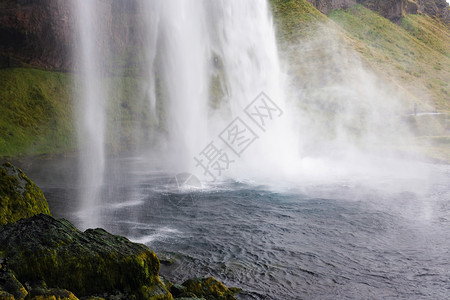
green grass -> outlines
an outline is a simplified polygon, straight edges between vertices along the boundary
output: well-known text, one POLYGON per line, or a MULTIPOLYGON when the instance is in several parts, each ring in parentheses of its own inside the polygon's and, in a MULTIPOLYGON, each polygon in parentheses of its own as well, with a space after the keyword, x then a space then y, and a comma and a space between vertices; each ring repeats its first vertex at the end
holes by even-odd
POLYGON ((327 17, 320 12, 311 4, 305 0, 270 0, 275 25, 277 29, 277 34, 278 40, 284 43, 287 42, 294 42, 298 39, 308 35, 319 24, 326 21, 327 17))
POLYGON ((47 153, 59 153, 71 150, 74 146, 72 112, 72 99, 71 76, 63 73, 51 72, 32 69, 0 69, 0 156, 16 156, 47 153))
POLYGON ((449 58, 450 58, 450 32, 448 27, 440 21, 429 16, 425 15, 414 15, 410 14, 401 19, 399 25, 407 31, 414 37, 418 40, 422 42, 429 47, 439 52, 449 58))
POLYGON ((449 29, 438 21, 434 20, 427 16, 421 15, 409 15, 400 22, 401 26, 393 23, 361 5, 357 5, 345 10, 337 10, 330 13, 329 17, 341 27, 350 38, 349 42, 351 46, 359 52, 370 65, 387 79, 397 83, 405 90, 415 96, 420 105, 433 109, 444 111, 450 110, 450 67, 450 59, 448 55, 450 38, 449 29))
MULTIPOLYGON (((74 76, 64 73, 44 71, 35 69, 17 68, 19 69, 0 69, 0 157, 7 156, 15 157, 32 155, 65 153, 77 150, 76 123, 74 111, 77 107, 75 93, 74 76)), ((108 87, 107 99, 106 142, 107 151, 112 154, 135 149, 140 140, 148 140, 148 136, 142 136, 152 132, 156 129, 161 131, 164 124, 163 120, 158 120, 164 115, 162 102, 156 102, 156 112, 152 112, 146 88, 148 79, 143 77, 119 76, 112 76, 104 80, 103 84, 108 87)))

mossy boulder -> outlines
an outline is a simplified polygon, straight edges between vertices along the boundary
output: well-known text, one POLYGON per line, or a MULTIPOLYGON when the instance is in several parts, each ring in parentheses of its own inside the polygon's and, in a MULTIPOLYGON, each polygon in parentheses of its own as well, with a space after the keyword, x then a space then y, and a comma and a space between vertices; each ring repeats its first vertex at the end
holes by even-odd
POLYGON ((189 297, 182 297, 178 298, 175 298, 175 300, 206 300, 205 298, 189 297))
POLYGON ((80 231, 69 222, 63 219, 57 219, 45 214, 40 214, 29 218, 20 220, 0 227, 0 251, 8 260, 8 268, 14 271, 21 282, 37 282, 44 281, 48 286, 53 287, 67 289, 79 297, 119 293, 123 295, 122 299, 173 299, 159 278, 160 263, 154 252, 143 245, 134 243, 123 237, 110 234, 102 229, 89 229, 84 232, 80 231))
POLYGON ((185 281, 182 285, 186 288, 184 289, 179 288, 180 293, 179 297, 193 297, 204 298, 207 300, 235 300, 234 293, 233 291, 227 288, 224 284, 212 277, 206 278, 199 278, 189 279, 185 281))
POLYGON ((17 279, 13 272, 9 270, 4 270, 7 268, 3 268, 5 269, 0 270, 0 300, 7 299, 24 299, 28 293, 25 288, 17 279))
POLYGON ((4 162, 0 167, 0 225, 11 223, 23 218, 27 218, 39 214, 45 214, 50 215, 50 212, 47 201, 41 189, 40 189, 19 169, 8 162, 4 162))
POLYGON ((57 288, 51 289, 43 287, 39 287, 41 288, 37 288, 31 289, 26 299, 29 300, 78 300, 78 298, 71 292, 64 289, 61 289, 57 288))

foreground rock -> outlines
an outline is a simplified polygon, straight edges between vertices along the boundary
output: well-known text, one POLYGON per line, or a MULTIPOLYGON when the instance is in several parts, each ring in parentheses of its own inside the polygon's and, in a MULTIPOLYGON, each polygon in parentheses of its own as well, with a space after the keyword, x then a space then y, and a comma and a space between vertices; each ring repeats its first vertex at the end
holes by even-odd
POLYGON ((6 270, 1 264, 0 266, 0 300, 13 299, 22 299, 28 295, 28 293, 24 286, 18 281, 14 274, 10 270, 6 270))
POLYGON ((14 271, 17 278, 22 282, 44 282, 47 286, 67 289, 79 297, 86 296, 108 294, 121 294, 123 299, 172 299, 172 297, 160 280, 158 275, 160 266, 159 261, 154 252, 143 245, 134 243, 123 237, 113 235, 101 229, 89 229, 84 232, 80 231, 67 221, 62 219, 56 219, 47 215, 41 214, 33 217, 0 227, 0 254, 8 258, 8 268, 14 271))
POLYGON ((0 225, 14 222, 22 218, 27 218, 40 213, 50 215, 50 211, 48 205, 43 193, 21 170, 15 167, 11 163, 7 162, 0 166, 0 225))
POLYGON ((218 281, 212 277, 207 278, 201 278, 189 279, 185 281, 182 285, 176 284, 171 285, 170 290, 173 296, 180 297, 175 299, 192 299, 221 300, 235 300, 234 293, 239 291, 239 289, 229 289, 222 283, 218 281))
POLYGON ((235 290, 226 288, 223 284, 213 278, 194 279, 188 280, 181 285, 174 284, 168 281, 162 282, 159 276, 160 262, 153 251, 141 244, 133 243, 124 237, 113 235, 102 229, 88 229, 83 233, 66 220, 53 218, 50 214, 47 202, 41 190, 20 170, 9 163, 4 163, 0 169, 0 300, 13 300, 17 299, 38 300, 149 300, 180 299, 232 300, 235 290), (173 291, 173 297, 169 290, 173 291))

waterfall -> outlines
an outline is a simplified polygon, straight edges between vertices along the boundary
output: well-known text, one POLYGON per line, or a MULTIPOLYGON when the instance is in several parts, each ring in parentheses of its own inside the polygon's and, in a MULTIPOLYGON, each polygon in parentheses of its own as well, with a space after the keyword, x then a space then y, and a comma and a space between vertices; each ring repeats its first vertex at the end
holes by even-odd
MULTIPOLYGON (((347 51, 334 29, 323 26, 311 40, 300 40, 283 53, 288 57, 295 57, 292 62, 295 66, 287 69, 301 80, 292 85, 293 79, 281 68, 273 20, 268 1, 255 0, 193 1, 153 1, 151 12, 158 25, 148 21, 147 33, 153 37, 147 48, 153 58, 149 64, 163 82, 165 93, 166 151, 166 166, 173 170, 189 172, 205 179, 250 179, 262 182, 306 180, 310 178, 334 180, 342 176, 356 177, 377 170, 384 155, 376 152, 378 145, 400 140, 400 136, 408 136, 408 129, 396 118, 392 118, 388 127, 382 116, 399 114, 398 101, 370 70, 365 69, 356 53, 347 51), (322 46, 316 51, 327 59, 309 59, 305 49, 318 38, 322 46), (234 142, 243 146, 235 150, 227 139, 234 133, 234 142), (273 107, 264 107, 263 103, 250 107, 259 101, 264 101, 273 107), (236 133, 245 131, 252 134, 237 137, 236 133), (307 88, 311 80, 314 84, 312 91, 307 88), (327 86, 327 82, 332 82, 332 89, 327 86), (212 156, 220 161, 209 161, 212 156), (262 94, 265 100, 257 99, 262 94), (217 174, 210 174, 215 169, 217 174)), ((385 161, 382 168, 393 171, 392 163, 385 161)))
POLYGON ((105 105, 106 91, 105 82, 101 80, 103 73, 102 58, 104 54, 100 50, 105 48, 101 43, 104 36, 103 27, 99 6, 98 1, 73 1, 74 9, 77 22, 77 31, 75 37, 75 60, 77 92, 76 92, 79 152, 79 170, 78 174, 80 213, 82 226, 86 228, 99 225, 99 214, 97 213, 102 195, 102 188, 104 179, 105 159, 105 105))
MULTIPOLYGON (((146 36, 147 69, 151 70, 149 89, 155 98, 155 77, 160 79, 164 93, 165 117, 165 126, 167 130, 166 149, 163 154, 168 156, 166 166, 175 170, 202 173, 201 169, 196 168, 194 157, 218 137, 223 130, 237 117, 244 114, 244 109, 262 92, 279 106, 281 113, 286 107, 273 23, 268 3, 259 0, 247 1, 213 1, 159 1, 145 2, 141 8, 149 13, 143 14, 146 36)), ((287 122, 289 118, 285 116, 276 124, 272 124, 275 129, 268 132, 261 129, 249 119, 243 120, 254 130, 258 140, 230 170, 230 174, 250 168, 260 173, 262 168, 258 161, 265 159, 268 173, 276 164, 280 167, 278 149, 292 153, 296 150, 289 143, 296 139, 285 137, 293 132, 280 125, 287 122)), ((216 142, 223 152, 233 150, 220 140, 216 142)))
MULTIPOLYGON (((140 138, 154 135, 136 131, 131 133, 139 143, 138 148, 147 148, 147 155, 156 157, 169 172, 190 172, 202 178, 203 171, 195 160, 209 144, 215 142, 222 153, 226 152, 233 163, 221 176, 233 176, 271 174, 275 167, 281 168, 280 157, 287 161, 295 148, 287 143, 294 141, 286 125, 288 118, 286 113, 271 130, 262 129, 245 114, 245 108, 262 92, 280 108, 280 116, 286 108, 273 24, 268 3, 259 0, 245 1, 236 0, 211 2, 195 0, 185 1, 168 0, 138 1, 138 19, 131 21, 144 30, 133 32, 144 36, 135 38, 142 42, 145 66, 144 71, 148 83, 145 94, 149 101, 150 115, 164 124, 158 124, 165 131, 158 140, 159 144, 140 138), (255 134, 255 143, 237 156, 219 135, 238 116, 255 134), (163 102, 163 112, 158 111, 156 101, 163 102), (163 150, 156 152, 156 148, 163 150)), ((112 46, 107 42, 113 40, 111 26, 112 14, 120 11, 112 12, 111 3, 102 1, 73 1, 77 27, 75 57, 77 76, 77 109, 79 154, 79 191, 80 214, 83 228, 101 225, 99 212, 105 188, 105 151, 106 137, 119 142, 120 124, 112 124, 119 119, 107 115, 107 106, 111 107, 106 74, 106 65, 113 65, 109 60, 112 46), (115 131, 107 132, 107 123, 111 123, 115 131)), ((132 100, 139 104, 143 102, 138 99, 132 100)))
POLYGON ((280 111, 261 110, 259 116, 253 112, 253 119, 244 114, 241 119, 258 137, 254 144, 245 149, 240 157, 236 159, 236 164, 231 168, 229 174, 235 178, 250 177, 273 177, 276 173, 279 177, 292 166, 293 162, 298 161, 299 157, 298 149, 295 144, 296 137, 290 114, 295 110, 288 107, 289 103, 286 99, 283 75, 280 65, 274 26, 271 13, 267 1, 245 1, 233 0, 231 1, 221 1, 222 5, 214 19, 218 21, 216 31, 210 34, 217 36, 216 43, 212 46, 221 56, 225 77, 224 85, 227 92, 226 96, 232 119, 241 115, 244 111, 260 93, 264 93, 273 104, 279 107, 280 111), (262 120, 265 124, 256 124, 262 120), (269 119, 269 114, 273 114, 269 119), (259 119, 262 115, 264 119, 259 119), (260 125, 265 125, 263 129, 260 125))
MULTIPOLYGON (((383 142, 383 115, 394 101, 362 66, 355 54, 350 61, 344 61, 339 55, 346 52, 319 47, 331 51, 324 56, 339 63, 329 73, 329 61, 309 60, 300 43, 291 49, 301 63, 300 70, 293 70, 305 83, 312 82, 313 89, 289 86, 290 80, 281 67, 271 12, 267 1, 255 0, 200 1, 153 0, 136 2, 138 9, 125 25, 116 20, 115 26, 123 31, 133 28, 127 34, 135 44, 124 41, 112 31, 111 1, 74 1, 78 27, 76 59, 78 67, 79 105, 78 109, 80 156, 80 199, 85 226, 94 226, 100 221, 98 211, 105 187, 105 137, 121 142, 120 126, 111 123, 120 123, 120 108, 126 109, 128 126, 124 140, 136 141, 137 147, 150 164, 139 162, 138 171, 161 168, 170 173, 191 173, 204 180, 248 179, 266 183, 279 182, 299 182, 314 177, 319 179, 367 174, 367 170, 376 170, 380 163, 367 154, 368 145, 383 142), (105 83, 105 65, 114 66, 108 59, 109 39, 121 43, 117 54, 124 55, 127 51, 144 55, 137 65, 142 68, 130 77, 140 93, 128 93, 139 99, 119 99, 123 103, 115 103, 116 111, 114 118, 106 115, 108 88, 105 83), (317 74, 317 64, 329 77, 322 78, 317 74), (118 131, 106 133, 106 122, 118 131), (154 118, 151 122, 139 122, 150 115, 154 118), (324 86, 328 81, 335 85, 332 89, 324 86), (347 78, 340 73, 355 74, 347 78)), ((325 46, 334 39, 329 34, 320 34, 325 46)), ((122 14, 125 8, 119 5, 114 13, 122 14)), ((395 132, 398 127, 395 123, 391 131, 395 132)), ((120 171, 116 177, 121 180, 120 171)))
POLYGON ((164 1, 161 8, 162 30, 160 64, 161 66, 160 75, 163 79, 167 97, 165 101, 166 107, 169 151, 172 161, 177 164, 177 169, 181 170, 190 168, 192 159, 198 145, 206 142, 208 91, 208 43, 204 4, 202 1, 172 1, 164 1))

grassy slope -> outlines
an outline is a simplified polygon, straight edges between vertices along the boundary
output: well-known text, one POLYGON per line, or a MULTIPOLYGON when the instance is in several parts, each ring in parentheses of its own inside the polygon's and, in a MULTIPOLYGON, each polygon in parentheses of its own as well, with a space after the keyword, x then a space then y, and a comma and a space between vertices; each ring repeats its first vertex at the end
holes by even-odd
POLYGON ((353 46, 366 60, 373 67, 389 79, 396 82, 415 97, 423 109, 435 109, 443 111, 450 111, 450 58, 449 54, 450 44, 449 29, 443 24, 426 16, 416 15, 409 15, 400 22, 401 26, 395 24, 364 7, 360 5, 356 5, 351 8, 332 12, 329 17, 343 28, 351 39, 353 46))
POLYGON ((301 38, 311 33, 317 25, 322 23, 327 20, 326 16, 319 12, 315 7, 305 0, 269 0, 274 17, 274 22, 277 29, 277 39, 283 43, 289 43, 294 42, 299 38, 301 38))
POLYGON ((67 74, 29 69, 1 69, 0 75, 0 156, 12 156, 47 153, 60 153, 74 148, 72 124, 71 76, 67 74))
MULTIPOLYGON (((28 68, 17 68, 13 69, 0 69, 0 156, 18 156, 67 153, 76 150, 76 123, 74 118, 76 106, 74 94, 73 76, 65 73, 52 72, 28 68)), ((110 90, 107 112, 107 135, 106 140, 108 152, 114 153, 135 148, 142 136, 136 136, 133 131, 145 133, 158 126, 158 121, 153 117, 148 99, 145 94, 146 79, 138 77, 123 76, 125 77, 113 76, 103 82, 110 90), (150 130, 138 130, 144 128, 150 130)), ((156 109, 161 110, 158 102, 156 109)))
POLYGON ((428 46, 444 55, 450 59, 450 35, 449 28, 439 21, 430 17, 426 15, 408 15, 401 19, 399 25, 406 30, 413 36, 428 46))
MULTIPOLYGON (((342 47, 355 50, 361 55, 363 62, 388 83, 396 93, 403 96, 406 111, 410 111, 414 103, 418 103, 418 109, 423 111, 438 110, 448 114, 450 107, 449 84, 450 80, 450 62, 449 58, 450 44, 449 28, 439 21, 425 15, 407 15, 397 25, 360 5, 344 10, 333 11, 327 18, 306 1, 302 0, 279 1, 271 0, 278 34, 281 45, 282 55, 289 56, 291 74, 300 78, 297 84, 302 84, 305 89, 305 82, 321 71, 308 69, 308 61, 326 60, 332 46, 327 41, 329 36, 333 36, 334 42, 339 41, 342 47), (310 46, 313 39, 312 49, 297 51, 289 47, 299 39, 299 47, 310 46), (317 35, 323 35, 317 43, 317 35)), ((450 124, 448 115, 441 115, 437 117, 428 116, 420 117, 410 117, 408 121, 416 134, 418 143, 424 152, 431 157, 450 162, 449 137, 450 124)), ((305 109, 312 110, 316 109, 310 105, 305 109)))
POLYGON ((407 100, 418 104, 419 111, 440 111, 444 115, 436 116, 427 116, 409 117, 408 121, 417 137, 415 142, 421 151, 430 157, 443 161, 450 162, 450 121, 450 30, 441 22, 425 15, 408 15, 395 24, 360 5, 356 5, 350 9, 335 11, 330 14, 330 18, 343 28, 349 37, 349 44, 360 53, 373 69, 390 81, 395 83, 406 92, 407 100))

